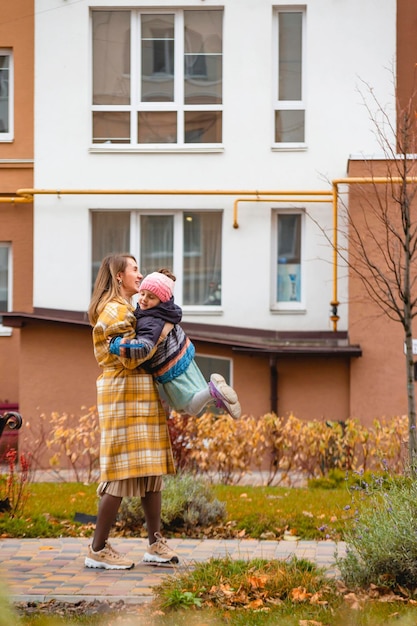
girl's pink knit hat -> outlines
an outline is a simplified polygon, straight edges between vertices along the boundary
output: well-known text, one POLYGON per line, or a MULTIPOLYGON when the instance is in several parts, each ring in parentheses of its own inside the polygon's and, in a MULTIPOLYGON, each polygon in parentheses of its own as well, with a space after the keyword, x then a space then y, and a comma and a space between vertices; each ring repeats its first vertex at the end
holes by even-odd
POLYGON ((169 301, 173 294, 174 285, 174 281, 166 275, 159 272, 154 272, 147 275, 142 281, 140 285, 140 290, 145 290, 149 291, 154 294, 163 302, 169 301))

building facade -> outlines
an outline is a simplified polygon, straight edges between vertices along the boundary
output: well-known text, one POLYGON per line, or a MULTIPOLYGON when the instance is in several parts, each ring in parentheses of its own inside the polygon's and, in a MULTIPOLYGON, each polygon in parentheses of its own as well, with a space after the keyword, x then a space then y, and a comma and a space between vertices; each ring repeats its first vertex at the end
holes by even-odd
MULTIPOLYGON (((329 0, 279 3, 268 0, 151 0, 117 2, 106 0, 34 0, 35 63, 34 179, 11 179, 3 194, 15 192, 20 205, 0 204, 0 215, 33 214, 33 276, 18 274, 18 262, 32 268, 30 245, 25 257, 13 242, 13 293, 2 322, 18 346, 18 360, 3 388, 28 419, 53 411, 79 413, 82 406, 95 405, 95 381, 99 372, 92 353, 91 333, 86 314, 96 272, 102 258, 109 252, 131 251, 145 274, 167 265, 177 275, 175 299, 183 309, 183 324, 196 345, 199 363, 205 373, 220 370, 237 389, 244 414, 261 415, 269 411, 309 419, 343 420, 355 416, 366 423, 378 416, 405 414, 407 407, 401 332, 386 320, 377 325, 362 323, 368 312, 350 298, 349 271, 334 254, 335 220, 333 181, 365 174, 370 159, 381 160, 380 148, 369 118, 373 92, 396 128, 396 93, 405 100, 412 89, 417 11, 402 1, 329 0), (383 362, 390 363, 390 376, 380 373, 383 362)), ((0 364, 7 364, 7 347, 0 336, 0 364)), ((0 145, 17 155, 17 139, 0 145)), ((0 245, 8 241, 1 229, 0 245)), ((30 127, 25 136, 30 148, 30 127)), ((21 115, 15 101, 15 118, 21 115)))

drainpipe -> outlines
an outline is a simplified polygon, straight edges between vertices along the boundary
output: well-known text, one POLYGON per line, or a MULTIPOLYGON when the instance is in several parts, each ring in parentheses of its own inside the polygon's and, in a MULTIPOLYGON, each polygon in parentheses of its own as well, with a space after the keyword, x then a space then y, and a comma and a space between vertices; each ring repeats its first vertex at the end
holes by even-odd
POLYGON ((277 393, 278 385, 277 356, 271 356, 270 359, 270 411, 278 416, 278 391, 277 393))

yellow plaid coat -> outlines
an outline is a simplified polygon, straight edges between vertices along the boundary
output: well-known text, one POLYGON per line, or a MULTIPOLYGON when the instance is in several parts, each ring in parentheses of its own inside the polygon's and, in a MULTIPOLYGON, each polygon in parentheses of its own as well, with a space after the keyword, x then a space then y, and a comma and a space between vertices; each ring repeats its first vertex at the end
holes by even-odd
POLYGON ((144 476, 158 476, 175 473, 172 451, 166 420, 166 416, 158 395, 152 376, 138 369, 143 361, 123 358, 110 353, 107 338, 116 335, 134 337, 136 324, 133 308, 128 302, 124 304, 114 301, 106 305, 93 329, 94 354, 102 371, 97 380, 97 405, 99 417, 101 437, 100 442, 100 469, 102 482, 144 476))

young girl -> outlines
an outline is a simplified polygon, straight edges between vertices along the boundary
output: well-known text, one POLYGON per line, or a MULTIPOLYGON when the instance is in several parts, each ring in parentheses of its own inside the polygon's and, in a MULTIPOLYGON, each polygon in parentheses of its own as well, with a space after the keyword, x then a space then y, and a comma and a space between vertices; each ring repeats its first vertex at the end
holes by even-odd
POLYGON ((162 387, 162 396, 174 410, 196 416, 210 403, 214 403, 219 408, 225 409, 232 417, 237 418, 241 416, 241 408, 235 390, 229 386, 220 374, 211 374, 209 383, 206 382, 194 359, 195 351, 194 346, 179 324, 182 318, 182 309, 174 303, 173 292, 175 277, 169 270, 163 269, 145 276, 140 286, 138 305, 135 314, 137 320, 135 340, 115 336, 110 343, 110 352, 117 355, 122 355, 128 358, 142 359, 157 345, 156 353, 145 363, 146 370, 153 375, 158 384, 162 387), (160 341, 162 330, 169 331, 166 337, 160 341))

